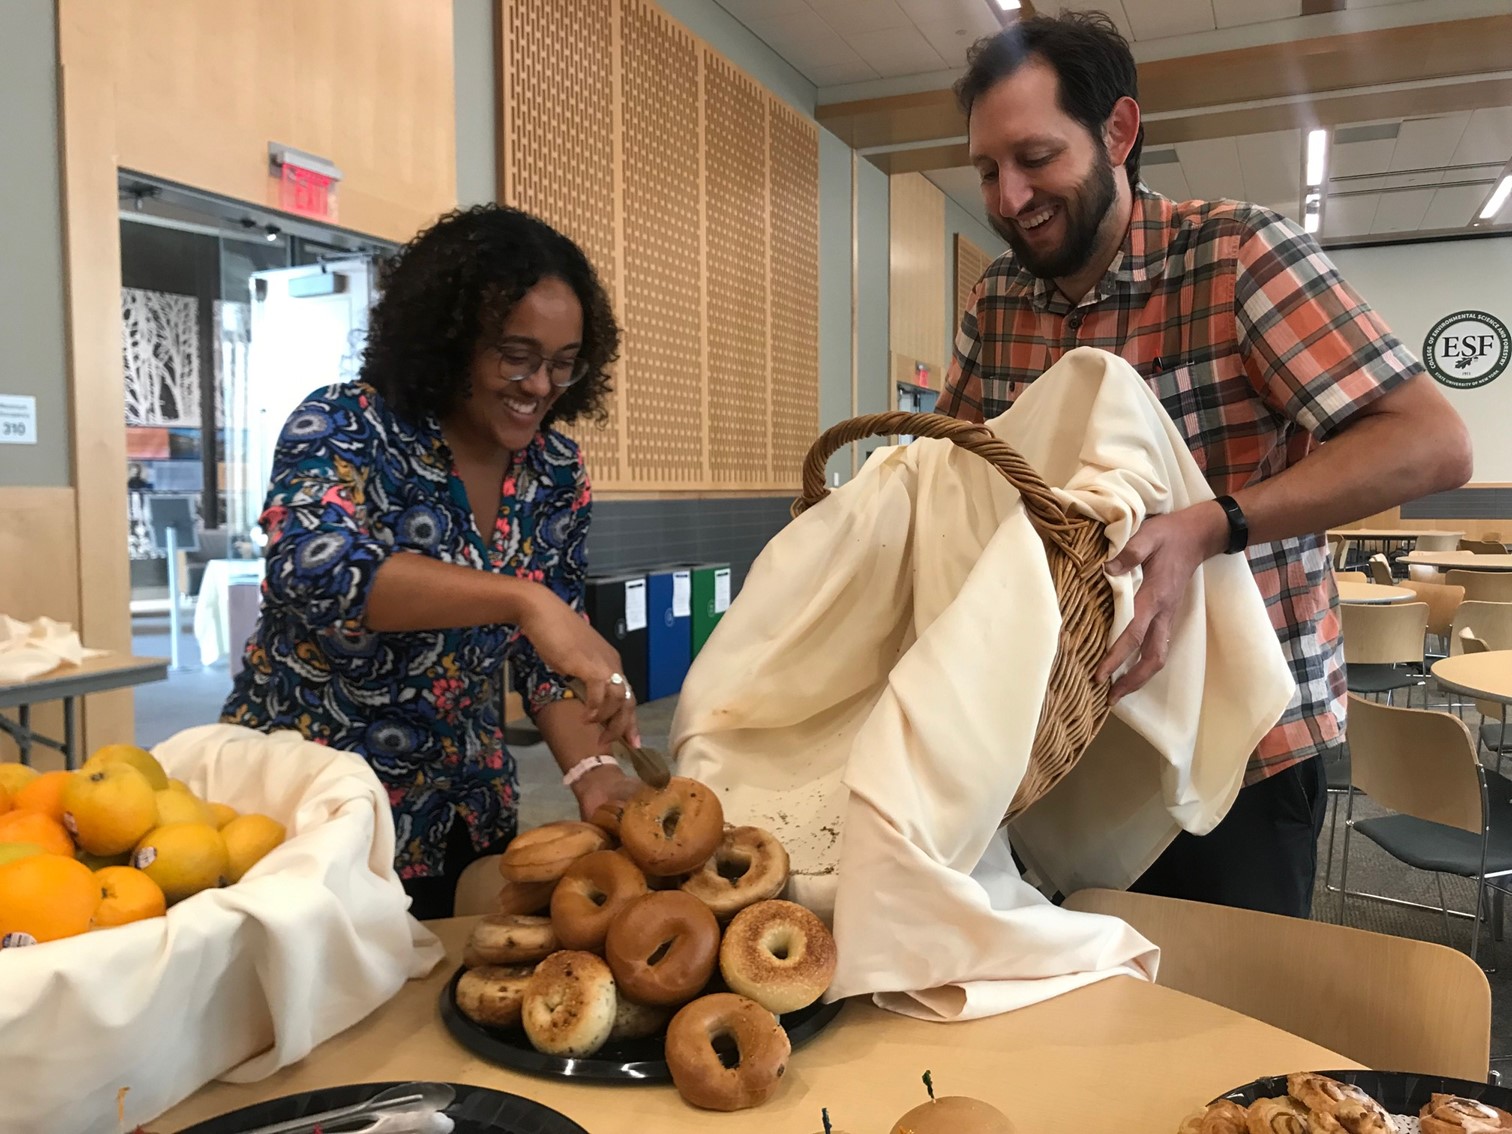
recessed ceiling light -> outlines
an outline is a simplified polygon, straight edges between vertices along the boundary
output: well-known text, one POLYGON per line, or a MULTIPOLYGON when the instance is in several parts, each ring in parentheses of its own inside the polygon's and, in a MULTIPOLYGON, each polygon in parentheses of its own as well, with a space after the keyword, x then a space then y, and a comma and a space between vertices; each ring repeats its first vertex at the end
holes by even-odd
POLYGON ((995 0, 996 5, 1000 11, 1017 11, 1021 6, 1020 0, 995 0))
POLYGON ((1488 220, 1493 218, 1512 195, 1512 172, 1502 178, 1482 209, 1479 214, 1479 219, 1488 220))
POLYGON ((1323 128, 1310 130, 1307 137, 1306 164, 1306 186, 1317 187, 1323 184, 1328 131, 1323 128))

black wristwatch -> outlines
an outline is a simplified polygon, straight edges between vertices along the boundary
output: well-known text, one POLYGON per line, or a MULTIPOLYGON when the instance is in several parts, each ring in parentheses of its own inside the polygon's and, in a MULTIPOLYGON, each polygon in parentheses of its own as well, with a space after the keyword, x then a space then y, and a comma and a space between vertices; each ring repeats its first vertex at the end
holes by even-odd
POLYGON ((1249 542, 1250 535, 1248 521, 1239 505, 1230 495, 1217 496, 1216 501, 1224 510, 1229 526, 1229 538, 1224 551, 1228 554, 1235 554, 1245 550, 1249 542))

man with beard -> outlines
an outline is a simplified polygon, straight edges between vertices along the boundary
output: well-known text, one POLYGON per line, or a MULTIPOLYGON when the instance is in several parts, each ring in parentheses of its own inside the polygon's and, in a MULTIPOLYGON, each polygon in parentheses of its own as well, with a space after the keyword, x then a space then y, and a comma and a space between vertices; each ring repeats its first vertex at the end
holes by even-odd
POLYGON ((1208 836, 1181 835, 1133 888, 1141 891, 1307 917, 1326 796, 1325 761, 1342 756, 1346 685, 1336 595, 1323 531, 1466 481, 1472 470, 1465 426, 1415 360, 1336 271, 1312 238, 1274 211, 1235 201, 1174 202, 1150 191, 1137 178, 1142 135, 1133 55, 1111 21, 1099 12, 1026 19, 974 46, 955 92, 968 119, 970 156, 980 175, 988 222, 1011 246, 979 280, 963 317, 939 412, 977 421, 1003 413, 1025 387, 1070 349, 1088 345, 1119 354, 1149 381, 1184 437, 1218 499, 1148 519, 1109 566, 1110 573, 1143 569, 1132 622, 1113 644, 1099 672, 1117 699, 1139 688, 1164 664, 1172 617, 1197 566, 1211 555, 1245 552, 1298 685, 1291 704, 1251 757, 1245 784, 1227 818, 1208 836))

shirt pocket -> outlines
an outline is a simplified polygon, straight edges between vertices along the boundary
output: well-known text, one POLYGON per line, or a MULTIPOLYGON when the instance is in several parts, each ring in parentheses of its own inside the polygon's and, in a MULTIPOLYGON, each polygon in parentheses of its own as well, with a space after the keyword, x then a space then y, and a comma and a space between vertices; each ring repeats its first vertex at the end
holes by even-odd
POLYGON ((1220 452, 1240 424, 1255 417, 1256 402, 1240 357, 1236 351, 1208 360, 1184 363, 1164 369, 1149 380, 1162 405, 1186 443, 1200 469, 1206 474, 1210 468, 1225 465, 1220 452))

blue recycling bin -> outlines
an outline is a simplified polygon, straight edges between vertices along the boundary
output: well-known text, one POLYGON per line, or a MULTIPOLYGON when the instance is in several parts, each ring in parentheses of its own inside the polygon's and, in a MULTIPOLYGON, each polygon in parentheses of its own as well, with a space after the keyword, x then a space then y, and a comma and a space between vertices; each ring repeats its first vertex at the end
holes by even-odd
POLYGON ((647 698, 653 700, 675 695, 679 692, 692 660, 691 569, 688 565, 668 565, 647 569, 647 638, 648 672, 647 698))

